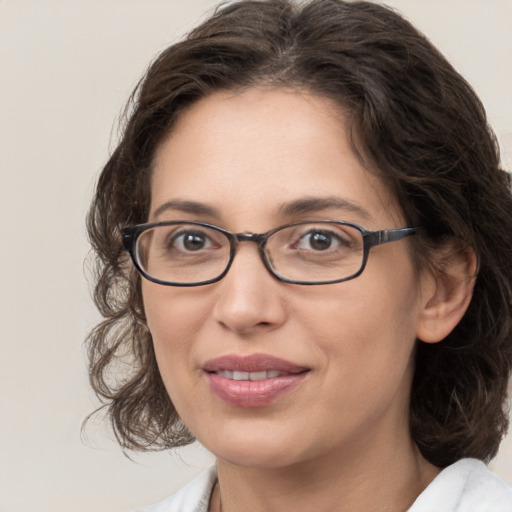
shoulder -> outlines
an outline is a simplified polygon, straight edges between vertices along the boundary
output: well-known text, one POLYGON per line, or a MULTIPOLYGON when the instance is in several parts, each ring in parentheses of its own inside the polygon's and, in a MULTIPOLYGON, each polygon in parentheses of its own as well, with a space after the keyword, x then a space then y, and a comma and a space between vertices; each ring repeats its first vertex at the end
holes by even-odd
POLYGON ((211 494, 214 486, 217 480, 217 472, 215 467, 212 467, 202 473, 192 481, 171 496, 164 500, 151 506, 146 507, 136 512, 207 512, 211 494))
POLYGON ((423 492, 417 499, 408 512, 432 512, 442 510, 446 512, 512 512, 512 487, 505 482, 487 468, 483 462, 473 459, 463 459, 444 469, 423 492))

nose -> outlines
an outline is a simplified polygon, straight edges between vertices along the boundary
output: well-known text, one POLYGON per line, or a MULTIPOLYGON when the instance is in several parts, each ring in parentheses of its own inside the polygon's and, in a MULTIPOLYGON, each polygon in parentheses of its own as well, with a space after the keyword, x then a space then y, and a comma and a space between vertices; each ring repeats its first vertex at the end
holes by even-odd
POLYGON ((237 253, 227 274, 218 284, 218 294, 214 309, 215 320, 228 330, 241 334, 248 334, 252 332, 275 329, 284 323, 286 319, 286 306, 284 298, 284 290, 287 285, 274 278, 265 267, 255 244, 243 243, 239 245, 237 253))

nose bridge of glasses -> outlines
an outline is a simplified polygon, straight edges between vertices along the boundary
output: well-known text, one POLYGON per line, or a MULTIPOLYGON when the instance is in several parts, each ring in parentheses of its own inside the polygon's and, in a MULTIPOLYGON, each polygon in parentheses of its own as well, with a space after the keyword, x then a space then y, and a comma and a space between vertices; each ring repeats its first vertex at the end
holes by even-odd
POLYGON ((253 233, 236 233, 235 235, 234 233, 234 238, 237 244, 240 242, 253 242, 257 244, 261 247, 264 245, 266 239, 265 235, 261 234, 253 233))
POLYGON ((232 244, 231 261, 228 267, 229 269, 236 255, 240 251, 238 251, 240 242, 252 242, 258 245, 257 249, 264 266, 268 270, 272 273, 268 265, 267 258, 265 254, 265 246, 267 237, 265 234, 253 233, 232 233, 232 244))
POLYGON ((267 259, 265 252, 265 248, 267 237, 265 234, 261 234, 246 232, 244 233, 237 233, 233 234, 234 245, 233 250, 232 256, 233 258, 238 251, 238 246, 240 242, 252 242, 257 244, 259 252, 265 266, 268 268, 267 259))

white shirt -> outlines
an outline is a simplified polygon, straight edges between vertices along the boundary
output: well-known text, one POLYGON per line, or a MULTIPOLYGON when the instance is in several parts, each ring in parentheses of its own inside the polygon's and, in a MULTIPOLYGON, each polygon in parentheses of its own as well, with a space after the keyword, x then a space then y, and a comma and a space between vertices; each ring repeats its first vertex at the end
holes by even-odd
POLYGON ((512 487, 505 482, 487 468, 483 462, 473 459, 463 459, 444 469, 418 497, 408 512, 512 512, 512 487))
MULTIPOLYGON (((512 487, 493 473, 480 461, 473 459, 462 459, 443 470, 421 494, 407 512, 512 512, 512 487)), ((152 506, 141 509, 137 512, 208 512, 210 496, 217 479, 216 468, 212 467, 201 474, 194 480, 170 497, 152 506)))

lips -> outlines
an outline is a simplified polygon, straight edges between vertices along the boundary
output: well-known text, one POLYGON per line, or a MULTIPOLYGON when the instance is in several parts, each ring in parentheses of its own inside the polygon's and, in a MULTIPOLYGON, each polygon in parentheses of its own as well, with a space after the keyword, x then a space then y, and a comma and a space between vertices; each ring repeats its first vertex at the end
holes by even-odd
POLYGON ((208 380, 210 387, 214 394, 224 402, 234 406, 243 407, 261 407, 272 403, 291 391, 301 383, 308 374, 309 369, 279 358, 262 354, 254 354, 249 356, 229 355, 220 357, 209 361, 205 364, 203 369, 208 380))
POLYGON ((225 370, 221 371, 215 372, 217 374, 232 380, 245 381, 243 380, 258 381, 263 380, 271 378, 275 378, 289 374, 277 370, 261 371, 250 372, 244 371, 236 371, 225 370))

